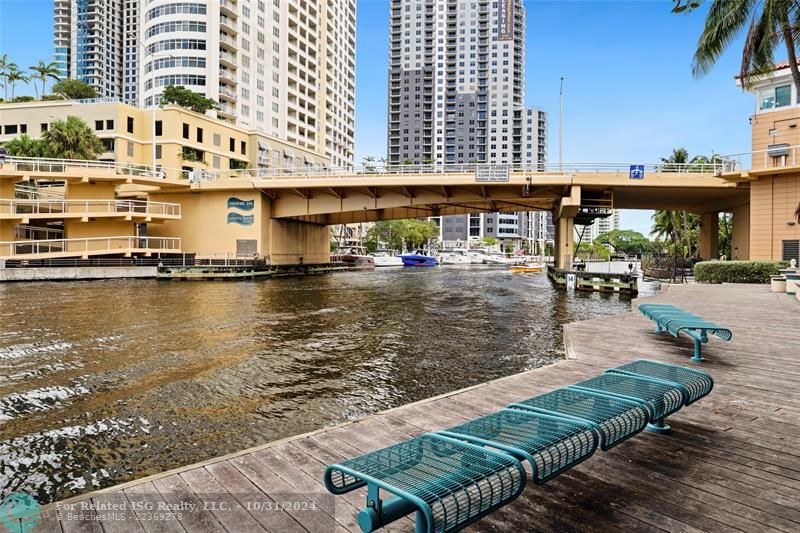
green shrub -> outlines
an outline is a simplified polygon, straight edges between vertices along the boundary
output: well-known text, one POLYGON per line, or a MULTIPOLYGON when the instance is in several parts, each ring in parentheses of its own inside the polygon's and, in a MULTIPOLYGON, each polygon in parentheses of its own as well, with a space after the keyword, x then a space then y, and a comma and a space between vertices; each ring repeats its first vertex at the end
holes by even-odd
POLYGON ((694 278, 699 283, 770 283, 770 276, 779 274, 779 270, 788 266, 788 262, 770 261, 707 261, 696 264, 694 268, 694 278))

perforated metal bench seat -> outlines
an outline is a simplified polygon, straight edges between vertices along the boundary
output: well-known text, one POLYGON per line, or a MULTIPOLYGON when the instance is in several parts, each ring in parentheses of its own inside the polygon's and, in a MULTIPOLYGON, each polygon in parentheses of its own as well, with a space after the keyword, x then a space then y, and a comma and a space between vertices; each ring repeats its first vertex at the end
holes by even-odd
POLYGON ((613 447, 643 430, 650 420, 650 414, 641 402, 619 398, 613 398, 596 392, 565 388, 556 390, 510 405, 509 407, 576 419, 591 424, 600 437, 600 445, 603 451, 613 447))
POLYGON ((517 498, 525 487, 526 473, 521 463, 511 455, 442 435, 428 433, 416 438, 327 467, 324 476, 326 488, 334 494, 342 494, 367 485, 367 506, 358 515, 360 527, 368 533, 416 510, 417 530, 432 533, 458 530, 517 498), (382 499, 381 490, 390 493, 387 500, 382 499))
POLYGON ((547 414, 515 409, 504 409, 438 433, 455 438, 467 440, 476 444, 501 450, 528 461, 532 468, 532 478, 538 485, 588 458, 593 454, 599 443, 599 436, 590 423, 578 420, 571 420, 547 414))
POLYGON ((638 360, 607 370, 606 373, 620 373, 630 375, 639 375, 678 383, 684 386, 688 392, 687 406, 709 394, 713 388, 714 384, 712 377, 705 372, 671 364, 648 360, 638 360))
POLYGON ((680 384, 645 377, 611 373, 605 373, 601 375, 568 387, 570 389, 594 391, 612 396, 639 402, 647 408, 650 416, 650 423, 649 428, 653 431, 668 431, 668 427, 664 425, 664 419, 678 410, 687 403, 689 395, 688 390, 680 384))
POLYGON ((694 346, 692 361, 699 362, 703 360, 702 353, 702 344, 708 342, 708 335, 712 334, 727 342, 733 338, 731 330, 674 306, 666 304, 642 304, 638 308, 644 315, 656 322, 656 332, 660 333, 666 331, 677 338, 682 332, 693 338, 694 346))

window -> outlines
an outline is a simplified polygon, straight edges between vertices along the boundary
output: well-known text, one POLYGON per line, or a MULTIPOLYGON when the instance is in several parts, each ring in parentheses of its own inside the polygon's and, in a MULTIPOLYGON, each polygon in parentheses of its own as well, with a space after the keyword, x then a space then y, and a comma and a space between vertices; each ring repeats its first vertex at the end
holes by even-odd
POLYGON ((133 157, 134 155, 134 145, 132 142, 128 142, 127 145, 127 153, 128 157, 133 157))
POLYGON ((163 134, 163 122, 159 120, 155 122, 155 135, 158 136, 162 136, 163 134))
POLYGON ((786 261, 790 261, 794 259, 800 262, 800 240, 782 240, 782 260, 786 261))
POLYGON ((47 123, 41 123, 40 126, 41 132, 44 132, 48 130, 49 126, 49 124, 47 123))
POLYGON ((9 134, 17 134, 18 129, 17 125, 5 125, 4 128, 4 134, 8 135, 9 134))
POLYGON ((106 120, 106 129, 109 130, 113 130, 114 128, 114 121, 110 119, 108 120, 106 120))
POLYGON ((221 146, 221 137, 220 135, 215 133, 214 135, 213 133, 213 145, 218 147, 221 146))
POLYGON ((247 144, 245 141, 241 141, 240 146, 240 150, 242 155, 246 155, 246 150, 247 144))
POLYGON ((21 124, 20 127, 20 133, 22 134, 26 134, 27 132, 27 124, 21 124))
POLYGON ((196 137, 196 139, 198 143, 202 143, 203 141, 203 131, 201 128, 197 128, 196 137))
POLYGON ((189 124, 183 122, 182 127, 182 135, 184 139, 189 139, 190 137, 190 129, 189 124))
POLYGON ((235 152, 236 148, 236 142, 234 138, 230 138, 229 141, 229 151, 234 152, 235 152))
POLYGON ((777 108, 791 105, 791 86, 789 85, 782 86, 771 88, 761 92, 760 110, 777 108))
POLYGON ((96 131, 100 131, 104 129, 104 121, 102 120, 96 120, 95 123, 95 129, 96 131))
POLYGON ((133 134, 134 132, 134 118, 132 117, 127 117, 127 132, 133 134))
POLYGON ((162 157, 162 145, 157 144, 156 147, 155 153, 156 155, 156 159, 161 159, 162 157))

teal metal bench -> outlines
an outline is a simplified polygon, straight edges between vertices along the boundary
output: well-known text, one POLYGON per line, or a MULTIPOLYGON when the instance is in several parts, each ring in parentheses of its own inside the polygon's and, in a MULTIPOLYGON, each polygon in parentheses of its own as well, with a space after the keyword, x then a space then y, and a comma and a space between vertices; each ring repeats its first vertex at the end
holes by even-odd
POLYGON ((599 436, 595 431, 593 425, 587 422, 523 410, 509 409, 503 410, 468 422, 438 433, 451 437, 468 441, 478 445, 500 450, 510 454, 519 459, 528 461, 532 469, 532 478, 535 483, 541 484, 593 455, 599 443, 599 436))
POLYGON ((650 420, 650 414, 640 401, 612 397, 593 391, 563 388, 510 405, 511 408, 528 410, 580 421, 591 425, 600 437, 600 448, 607 450, 642 431, 650 420))
POLYGON ((639 309, 645 316, 656 322, 656 332, 661 333, 666 331, 676 338, 682 333, 691 337, 694 342, 693 356, 690 361, 697 362, 703 361, 701 349, 703 344, 708 342, 708 335, 713 334, 723 340, 729 341, 732 337, 731 330, 672 305, 666 304, 641 304, 639 309))
POLYGON ((446 436, 428 433, 416 438, 327 467, 324 476, 325 487, 333 494, 343 494, 361 487, 367 486, 367 507, 358 514, 358 522, 364 532, 371 532, 416 510, 416 531, 431 533, 458 530, 517 498, 525 487, 527 474, 521 463, 509 454, 492 450, 446 436), (389 493, 389 498, 384 500, 381 490, 389 493))
POLYGON ((685 405, 689 405, 709 394, 713 388, 714 382, 710 375, 705 372, 680 366, 649 360, 638 360, 608 370, 605 372, 648 377, 677 383, 683 386, 688 393, 688 397, 685 405))
POLYGON ((713 381, 707 373, 655 361, 639 360, 608 370, 603 374, 582 382, 513 404, 502 410, 436 433, 430 433, 327 467, 324 476, 325 487, 333 494, 344 494, 363 487, 367 488, 367 505, 357 516, 363 532, 371 532, 411 513, 416 513, 416 532, 439 533, 459 530, 517 498, 525 487, 527 476, 521 460, 530 462, 534 483, 541 484, 590 457, 600 447, 605 450, 640 432, 645 427, 660 433, 670 431, 664 421, 667 416, 707 395, 713 389, 713 381))
POLYGON ((592 391, 612 397, 625 399, 638 402, 647 409, 650 417, 647 429, 654 432, 663 433, 669 432, 670 427, 663 421, 669 416, 685 405, 689 397, 689 392, 687 388, 680 384, 649 377, 610 373, 605 373, 601 375, 568 387, 571 390, 577 390, 592 391))

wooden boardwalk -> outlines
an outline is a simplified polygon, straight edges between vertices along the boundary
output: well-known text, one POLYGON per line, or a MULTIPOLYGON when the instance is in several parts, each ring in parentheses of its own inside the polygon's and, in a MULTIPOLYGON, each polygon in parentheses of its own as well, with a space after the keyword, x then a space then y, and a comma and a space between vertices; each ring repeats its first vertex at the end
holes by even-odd
MULTIPOLYGON (((470 527, 471 531, 712 531, 799 532, 800 524, 800 304, 786 296, 772 294, 763 286, 691 286, 672 287, 665 293, 646 301, 674 303, 729 327, 735 332, 732 343, 713 339, 703 348, 707 361, 697 366, 711 373, 717 383, 711 395, 670 417, 673 433, 667 436, 644 432, 607 452, 597 451, 592 458, 540 487, 529 483, 521 498, 470 527)), ((611 366, 641 357, 688 365, 693 346, 689 340, 655 335, 653 325, 637 312, 573 324, 567 327, 568 350, 575 359, 367 417, 363 420, 311 433, 83 496, 83 501, 59 502, 60 520, 53 505, 47 507, 36 531, 207 532, 359 531, 354 515, 363 504, 364 490, 337 498, 324 494, 321 478, 326 464, 496 410, 508 403, 589 377, 611 366), (169 505, 174 509, 195 508, 164 517, 149 515, 169 505), (295 502, 285 511, 275 511, 274 500, 295 502), (135 502, 146 511, 137 518, 130 511, 135 502), (111 517, 97 515, 113 512, 113 504, 124 510, 111 517), (317 510, 309 510, 311 499, 317 510)), ((413 521, 404 518, 388 529, 395 531, 412 531, 413 521)))

